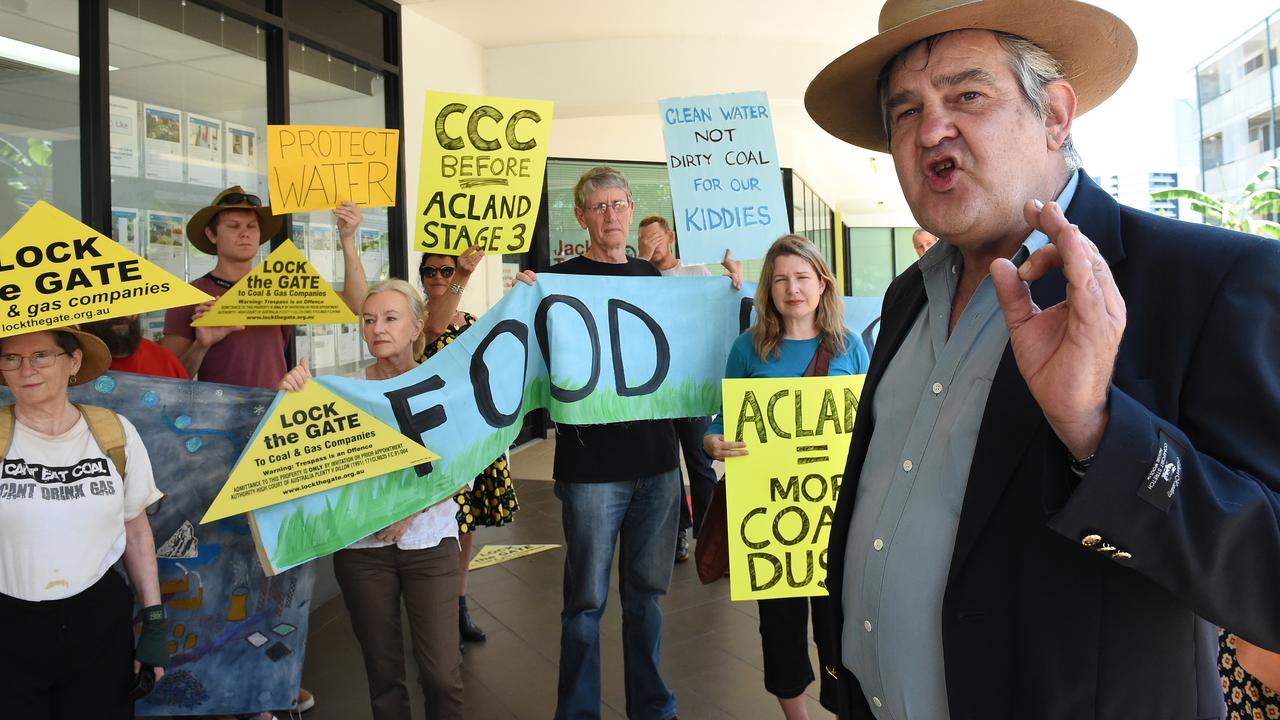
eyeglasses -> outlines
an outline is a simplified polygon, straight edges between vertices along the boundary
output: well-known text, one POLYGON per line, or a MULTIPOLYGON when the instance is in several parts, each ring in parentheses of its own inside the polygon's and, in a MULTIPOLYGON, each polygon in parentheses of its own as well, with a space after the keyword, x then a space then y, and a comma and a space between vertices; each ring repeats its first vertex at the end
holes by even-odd
POLYGON ((588 206, 586 210, 591 213, 600 216, 605 215, 611 208, 616 214, 620 214, 631 207, 631 200, 616 200, 611 202, 603 202, 588 206))
POLYGON ((436 277, 437 273, 442 277, 446 279, 451 278, 455 272, 455 268, 451 266, 443 266, 439 267, 433 266, 422 266, 419 271, 423 277, 430 279, 436 277))
POLYGON ((24 359, 28 360, 32 368, 47 368, 53 365, 57 357, 65 355, 65 352, 58 352, 38 351, 27 356, 12 353, 0 355, 0 370, 7 371, 13 371, 19 369, 24 359))
POLYGON ((259 197, 255 195, 242 193, 231 193, 222 197, 216 204, 222 206, 247 205, 255 207, 261 207, 262 203, 259 197))

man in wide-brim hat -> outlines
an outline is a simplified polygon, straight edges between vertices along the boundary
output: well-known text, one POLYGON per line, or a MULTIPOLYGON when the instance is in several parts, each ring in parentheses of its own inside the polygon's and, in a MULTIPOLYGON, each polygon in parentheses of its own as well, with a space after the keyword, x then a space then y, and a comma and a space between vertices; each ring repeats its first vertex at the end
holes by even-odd
MULTIPOLYGON (((160 344, 177 356, 191 377, 206 381, 274 389, 286 372, 285 350, 292 336, 292 326, 262 326, 192 327, 191 323, 210 309, 212 301, 200 305, 174 308, 166 312, 164 334, 160 344)), ((232 186, 220 192, 209 205, 195 212, 187 224, 187 238, 199 251, 218 257, 214 269, 191 283, 215 298, 220 297, 253 269, 261 245, 277 234, 283 217, 274 215, 258 196, 248 193, 240 186, 232 186)), ((334 209, 344 258, 345 282, 341 295, 348 306, 358 313, 368 285, 354 238, 362 217, 361 209, 347 200, 334 209)))
POLYGON ((841 718, 1207 718, 1223 716, 1222 684, 1215 667, 1216 623, 1271 651, 1280 649, 1280 450, 1273 436, 1280 413, 1280 243, 1167 219, 1120 206, 1082 171, 1069 134, 1075 116, 1101 103, 1124 82, 1136 58, 1136 40, 1121 20, 1103 10, 1072 0, 888 0, 878 34, 834 61, 811 82, 805 104, 817 123, 846 142, 892 153, 900 185, 917 222, 941 240, 889 286, 831 532, 827 585, 833 599, 833 633, 819 642, 829 679, 838 679, 841 718))

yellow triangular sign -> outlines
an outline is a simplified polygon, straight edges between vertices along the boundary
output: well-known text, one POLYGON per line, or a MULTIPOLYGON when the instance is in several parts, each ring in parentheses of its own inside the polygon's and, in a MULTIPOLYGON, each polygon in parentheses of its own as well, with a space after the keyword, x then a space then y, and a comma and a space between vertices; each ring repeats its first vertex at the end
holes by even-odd
POLYGON ((474 570, 499 564, 519 558, 558 548, 559 544, 522 544, 520 545, 485 545, 469 563, 468 570, 474 570))
POLYGON ((265 259, 218 299, 209 312, 190 324, 195 327, 210 326, 300 325, 356 322, 356 316, 290 240, 286 240, 265 259))
POLYGON ((0 337, 209 301, 211 297, 42 200, 37 202, 0 240, 0 337))
POLYGON ((205 523, 438 459, 437 455, 313 381, 309 381, 300 392, 286 392, 272 409, 201 521, 205 523))

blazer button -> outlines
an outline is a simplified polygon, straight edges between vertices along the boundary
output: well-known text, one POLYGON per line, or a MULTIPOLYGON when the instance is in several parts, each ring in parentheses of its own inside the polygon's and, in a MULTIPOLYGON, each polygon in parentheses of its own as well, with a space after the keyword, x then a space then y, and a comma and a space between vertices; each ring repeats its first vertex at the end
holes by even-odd
POLYGON ((838 675, 833 665, 826 665, 824 668, 825 672, 832 677, 838 679, 838 675))
POLYGON ((1117 551, 1112 555, 1112 559, 1119 561, 1125 561, 1131 559, 1132 555, 1129 553, 1124 551, 1117 551))
POLYGON ((1094 548, 1096 552, 1105 553, 1110 553, 1115 552, 1118 548, 1106 543, 1104 543, 1094 548))
POLYGON ((1082 538, 1081 542, 1086 547, 1094 547, 1102 542, 1102 536, 1095 534, 1089 534, 1082 538))

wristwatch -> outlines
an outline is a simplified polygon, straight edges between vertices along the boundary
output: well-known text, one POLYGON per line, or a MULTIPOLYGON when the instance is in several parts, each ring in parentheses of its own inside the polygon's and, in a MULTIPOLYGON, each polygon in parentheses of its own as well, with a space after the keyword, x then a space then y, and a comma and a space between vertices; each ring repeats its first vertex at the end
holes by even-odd
POLYGON ((455 295, 461 295, 464 290, 464 286, 455 282, 449 284, 448 289, 449 292, 455 295))

